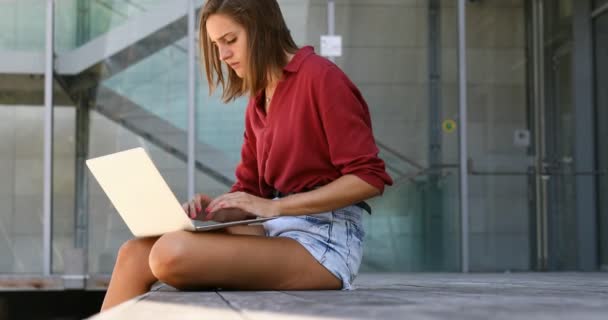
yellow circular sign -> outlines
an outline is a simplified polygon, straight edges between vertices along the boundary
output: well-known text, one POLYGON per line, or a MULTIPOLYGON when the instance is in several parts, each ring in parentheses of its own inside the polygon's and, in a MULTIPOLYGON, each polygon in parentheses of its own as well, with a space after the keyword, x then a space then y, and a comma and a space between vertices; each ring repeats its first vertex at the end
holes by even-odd
POLYGON ((455 121, 450 119, 443 121, 442 127, 444 132, 449 133, 454 132, 452 131, 456 130, 457 125, 455 121))

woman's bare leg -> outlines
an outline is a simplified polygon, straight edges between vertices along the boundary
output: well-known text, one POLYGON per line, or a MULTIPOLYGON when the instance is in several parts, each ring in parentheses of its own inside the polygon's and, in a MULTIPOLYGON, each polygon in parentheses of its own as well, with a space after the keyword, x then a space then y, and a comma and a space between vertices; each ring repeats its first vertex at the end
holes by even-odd
MULTIPOLYGON (((151 271, 149 263, 149 258, 150 252, 158 237, 152 237, 150 238, 132 239, 123 244, 119 250, 117 258, 108 289, 105 296, 101 310, 102 311, 149 291, 151 286, 158 280, 151 271)), ((260 225, 255 226, 235 226, 210 233, 244 234, 247 235, 264 235, 264 228, 260 225)))
POLYGON ((263 237, 263 228, 256 226, 233 228, 218 232, 195 233, 182 231, 166 234, 159 238, 131 240, 121 247, 109 287, 102 307, 102 311, 146 292, 158 280, 177 288, 186 290, 191 289, 216 287, 228 289, 259 290, 311 290, 338 289, 342 286, 341 281, 320 264, 303 246, 293 239, 281 237, 263 237))
POLYGON ((303 246, 293 239, 284 237, 265 237, 216 233, 195 233, 180 231, 163 235, 155 244, 150 253, 150 268, 157 279, 179 289, 191 289, 215 287, 227 289, 252 290, 311 290, 338 289, 342 287, 342 282, 317 261, 303 246))
POLYGON ((105 310, 125 301, 149 291, 151 286, 158 280, 152 273, 148 262, 149 254, 158 237, 148 238, 132 239, 123 244, 119 250, 109 286, 104 299, 101 311, 105 310))

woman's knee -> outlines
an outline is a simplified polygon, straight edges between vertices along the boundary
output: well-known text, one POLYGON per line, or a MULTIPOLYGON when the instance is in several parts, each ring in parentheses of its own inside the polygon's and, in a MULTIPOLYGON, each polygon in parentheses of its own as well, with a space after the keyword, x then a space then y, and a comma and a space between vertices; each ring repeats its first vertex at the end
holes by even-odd
POLYGON ((148 259, 149 253, 151 248, 154 243, 154 240, 149 238, 138 238, 129 240, 122 244, 118 251, 116 263, 117 267, 121 269, 127 268, 131 268, 142 269, 148 267, 148 259))
POLYGON ((152 248, 149 257, 149 264, 152 272, 156 278, 163 282, 179 289, 183 289, 187 288, 189 279, 188 274, 188 266, 191 264, 189 260, 195 252, 189 252, 188 248, 192 248, 187 243, 192 240, 190 233, 183 231, 179 231, 166 234, 159 238, 159 239, 152 248))

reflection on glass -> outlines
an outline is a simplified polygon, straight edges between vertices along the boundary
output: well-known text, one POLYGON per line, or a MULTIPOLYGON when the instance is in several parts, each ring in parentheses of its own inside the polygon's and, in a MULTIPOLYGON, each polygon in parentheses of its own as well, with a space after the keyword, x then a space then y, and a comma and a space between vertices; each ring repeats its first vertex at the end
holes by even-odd
MULTIPOLYGON (((77 48, 85 44, 95 38, 105 34, 112 30, 129 22, 136 18, 141 18, 148 14, 148 19, 152 19, 155 13, 163 9, 163 1, 155 0, 90 0, 86 1, 76 0, 55 0, 55 45, 58 52, 62 52, 77 48)), ((185 9, 184 3, 180 1, 169 5, 174 6, 180 6, 185 9)))
MULTIPOLYGON (((84 85, 94 86, 95 90, 90 98, 95 108, 90 115, 90 124, 88 156, 90 158, 120 151, 135 147, 144 147, 180 202, 185 202, 187 198, 186 144, 187 146, 187 65, 185 29, 183 34, 176 32, 170 35, 170 40, 153 36, 148 39, 158 39, 167 45, 156 46, 152 43, 148 43, 154 50, 140 55, 120 56, 99 62, 105 66, 122 65, 105 78, 94 78, 93 82, 84 85)), ((88 211, 89 215, 88 262, 90 273, 111 273, 117 250, 123 242, 132 236, 95 180, 86 172, 89 176, 88 211)), ((111 7, 113 11, 126 12, 125 18, 130 23, 139 18, 135 6, 145 8, 158 8, 157 1, 132 1, 128 4, 118 1, 97 1, 95 5, 111 7)), ((128 31, 119 33, 107 32, 108 42, 124 40, 120 37, 130 37, 141 31, 131 24, 126 24, 128 31)), ((161 13, 156 12, 158 19, 164 19, 161 13)), ((164 6, 175 5, 164 2, 164 6)), ((181 10, 185 13, 185 5, 181 10)), ((135 41, 132 46, 139 45, 135 41)))

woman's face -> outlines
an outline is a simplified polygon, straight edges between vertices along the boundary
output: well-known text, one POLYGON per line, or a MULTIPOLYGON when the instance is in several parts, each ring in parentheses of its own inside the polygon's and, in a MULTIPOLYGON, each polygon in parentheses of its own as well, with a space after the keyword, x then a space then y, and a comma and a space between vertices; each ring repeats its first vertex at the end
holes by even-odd
POLYGON ((248 69, 247 34, 245 29, 228 16, 221 14, 213 14, 207 19, 206 26, 208 36, 218 51, 220 59, 233 69, 240 78, 243 78, 248 69))

